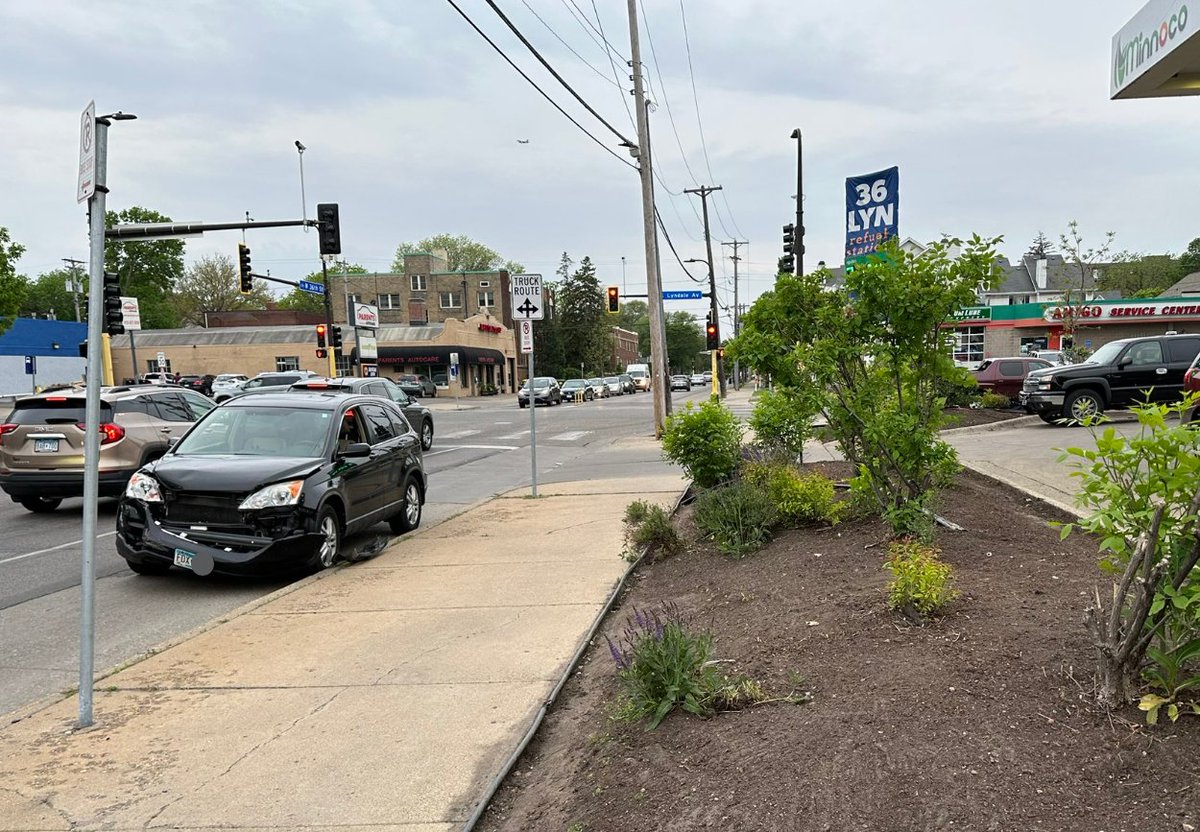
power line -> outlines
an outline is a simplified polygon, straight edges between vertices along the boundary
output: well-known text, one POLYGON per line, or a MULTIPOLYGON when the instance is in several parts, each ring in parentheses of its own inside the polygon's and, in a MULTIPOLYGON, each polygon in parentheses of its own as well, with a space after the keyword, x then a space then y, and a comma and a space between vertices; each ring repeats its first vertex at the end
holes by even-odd
POLYGON ((678 254, 666 228, 661 215, 655 205, 655 216, 658 224, 671 251, 684 273, 695 283, 703 283, 704 281, 695 277, 687 270, 686 266, 678 254))
POLYGON ((574 0, 563 0, 564 5, 568 2, 578 14, 578 18, 582 21, 581 25, 585 25, 585 31, 589 29, 599 35, 598 45, 602 42, 602 48, 610 50, 618 56, 622 62, 629 64, 629 59, 624 57, 607 39, 604 34, 601 27, 599 28, 591 23, 584 12, 574 0))
POLYGON ((576 57, 603 80, 608 83, 615 84, 620 90, 620 85, 618 81, 611 79, 604 73, 593 65, 571 46, 550 24, 546 22, 530 4, 527 0, 521 0, 522 3, 546 29, 576 57))
MULTIPOLYGON (((679 0, 680 9, 688 67, 697 121, 701 142, 702 151, 710 181, 715 179, 712 174, 710 162, 697 93, 690 43, 690 39, 686 19, 684 0, 679 0)), ((733 218, 732 211, 729 207, 727 198, 722 191, 722 198, 725 202, 727 210, 730 216, 730 220, 738 234, 732 234, 724 223, 719 210, 715 210, 718 221, 727 235, 735 238, 744 237, 733 218)), ((717 204, 714 200, 714 210, 717 204)))
POLYGON ((592 5, 596 18, 605 53, 613 73, 614 80, 622 93, 622 103, 632 126, 636 129, 636 123, 628 101, 626 89, 620 81, 620 76, 613 56, 614 50, 610 48, 609 43, 604 33, 602 21, 596 5, 595 0, 592 0, 592 5))
POLYGON ((460 15, 495 51, 554 107, 581 131, 604 150, 623 164, 637 171, 636 166, 621 157, 582 125, 555 101, 532 79, 485 33, 470 18, 453 0, 446 0, 460 15))
POLYGON ((622 144, 631 147, 636 145, 627 138, 614 127, 581 96, 574 89, 549 63, 523 34, 519 30, 496 4, 493 0, 484 0, 489 6, 535 57, 551 74, 582 106, 620 140, 622 144))

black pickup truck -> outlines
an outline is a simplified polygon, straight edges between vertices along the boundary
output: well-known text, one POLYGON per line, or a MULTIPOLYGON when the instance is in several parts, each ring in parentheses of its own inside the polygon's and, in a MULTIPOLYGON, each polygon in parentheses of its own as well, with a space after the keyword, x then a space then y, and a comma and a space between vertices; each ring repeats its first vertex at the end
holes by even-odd
POLYGON ((1111 408, 1124 408, 1145 400, 1168 402, 1181 399, 1185 373, 1200 351, 1200 334, 1184 334, 1123 339, 1103 345, 1083 363, 1036 370, 1029 373, 1019 396, 1020 404, 1050 424, 1062 420, 1075 424, 1111 408))

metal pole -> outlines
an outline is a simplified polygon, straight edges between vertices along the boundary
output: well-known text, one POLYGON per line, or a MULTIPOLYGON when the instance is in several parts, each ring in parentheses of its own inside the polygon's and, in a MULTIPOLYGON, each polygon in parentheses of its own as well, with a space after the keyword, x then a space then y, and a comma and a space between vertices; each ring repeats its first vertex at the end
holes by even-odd
POLYGON ((528 360, 529 384, 530 431, 531 441, 530 447, 531 453, 531 496, 537 497, 536 433, 536 405, 534 363, 534 352, 530 351, 528 360))
MULTIPOLYGON (((701 186, 696 189, 684 189, 684 193, 694 193, 700 195, 702 202, 702 216, 704 227, 710 290, 710 309, 713 321, 719 329, 719 312, 715 282, 715 276, 707 207, 707 196, 714 191, 721 190, 723 186, 701 186)), ((724 399, 726 393, 726 385, 723 376, 723 361, 720 356, 720 350, 718 345, 718 349, 713 351, 713 374, 712 395, 718 395, 724 399)))
POLYGON ((132 374, 135 384, 139 375, 135 341, 135 330, 129 329, 127 331, 129 336, 130 344, 132 368, 132 374))
POLYGON ((803 276, 804 272, 803 258, 804 248, 803 206, 802 139, 802 131, 797 127, 791 135, 797 140, 797 184, 795 234, 795 250, 794 257, 796 265, 796 273, 798 277, 803 276))
POLYGON ((89 200, 89 268, 86 385, 85 415, 83 504, 81 554, 81 605, 78 727, 90 727, 93 723, 93 711, 95 564, 100 438, 99 424, 101 375, 103 362, 100 324, 102 316, 106 202, 107 132, 110 122, 105 118, 96 118, 95 123, 95 192, 89 200))
MULTIPOLYGON (((741 259, 737 252, 741 245, 748 245, 748 241, 735 241, 723 242, 722 245, 728 245, 733 247, 733 254, 731 258, 734 264, 734 296, 733 319, 733 332, 735 339, 740 332, 739 280, 739 274, 738 265, 741 259)), ((734 367, 734 387, 739 390, 741 386, 740 373, 740 361, 735 360, 734 367)))
MULTIPOLYGON (((297 140, 295 143, 298 153, 299 159, 299 166, 300 180, 302 195, 302 219, 307 222, 306 205, 305 184, 304 177, 303 154, 306 147, 297 140)), ((307 225, 305 225, 303 230, 307 233, 307 225)))
POLYGON ((665 380, 669 361, 666 347, 661 279, 657 267, 657 241, 654 208, 653 174, 646 100, 643 83, 637 15, 637 0, 627 0, 631 50, 631 61, 639 146, 636 150, 641 184, 644 238, 651 345, 651 387, 656 438, 661 437, 665 426, 668 392, 665 380))
MULTIPOLYGON (((324 307, 326 322, 326 331, 328 337, 333 334, 333 320, 331 296, 331 288, 327 268, 326 255, 321 256, 324 291, 324 307)), ((327 353, 328 369, 328 375, 331 379, 337 376, 336 357, 339 351, 330 346, 327 353)), ((349 316, 346 324, 349 326, 349 316)))

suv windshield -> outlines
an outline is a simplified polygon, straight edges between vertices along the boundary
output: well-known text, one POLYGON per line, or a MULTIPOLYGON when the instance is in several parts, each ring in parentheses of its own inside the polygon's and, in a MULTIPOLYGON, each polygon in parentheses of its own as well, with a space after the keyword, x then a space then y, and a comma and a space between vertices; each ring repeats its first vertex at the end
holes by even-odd
POLYGON ((1126 346, 1127 342, 1119 341, 1115 341, 1104 345, 1097 349, 1084 363, 1095 364, 1109 364, 1114 362, 1122 349, 1126 346))
POLYGON ((318 457, 323 451, 333 413, 324 410, 288 409, 258 406, 250 407, 227 407, 216 408, 177 444, 172 453, 185 456, 238 455, 281 457, 318 457))

